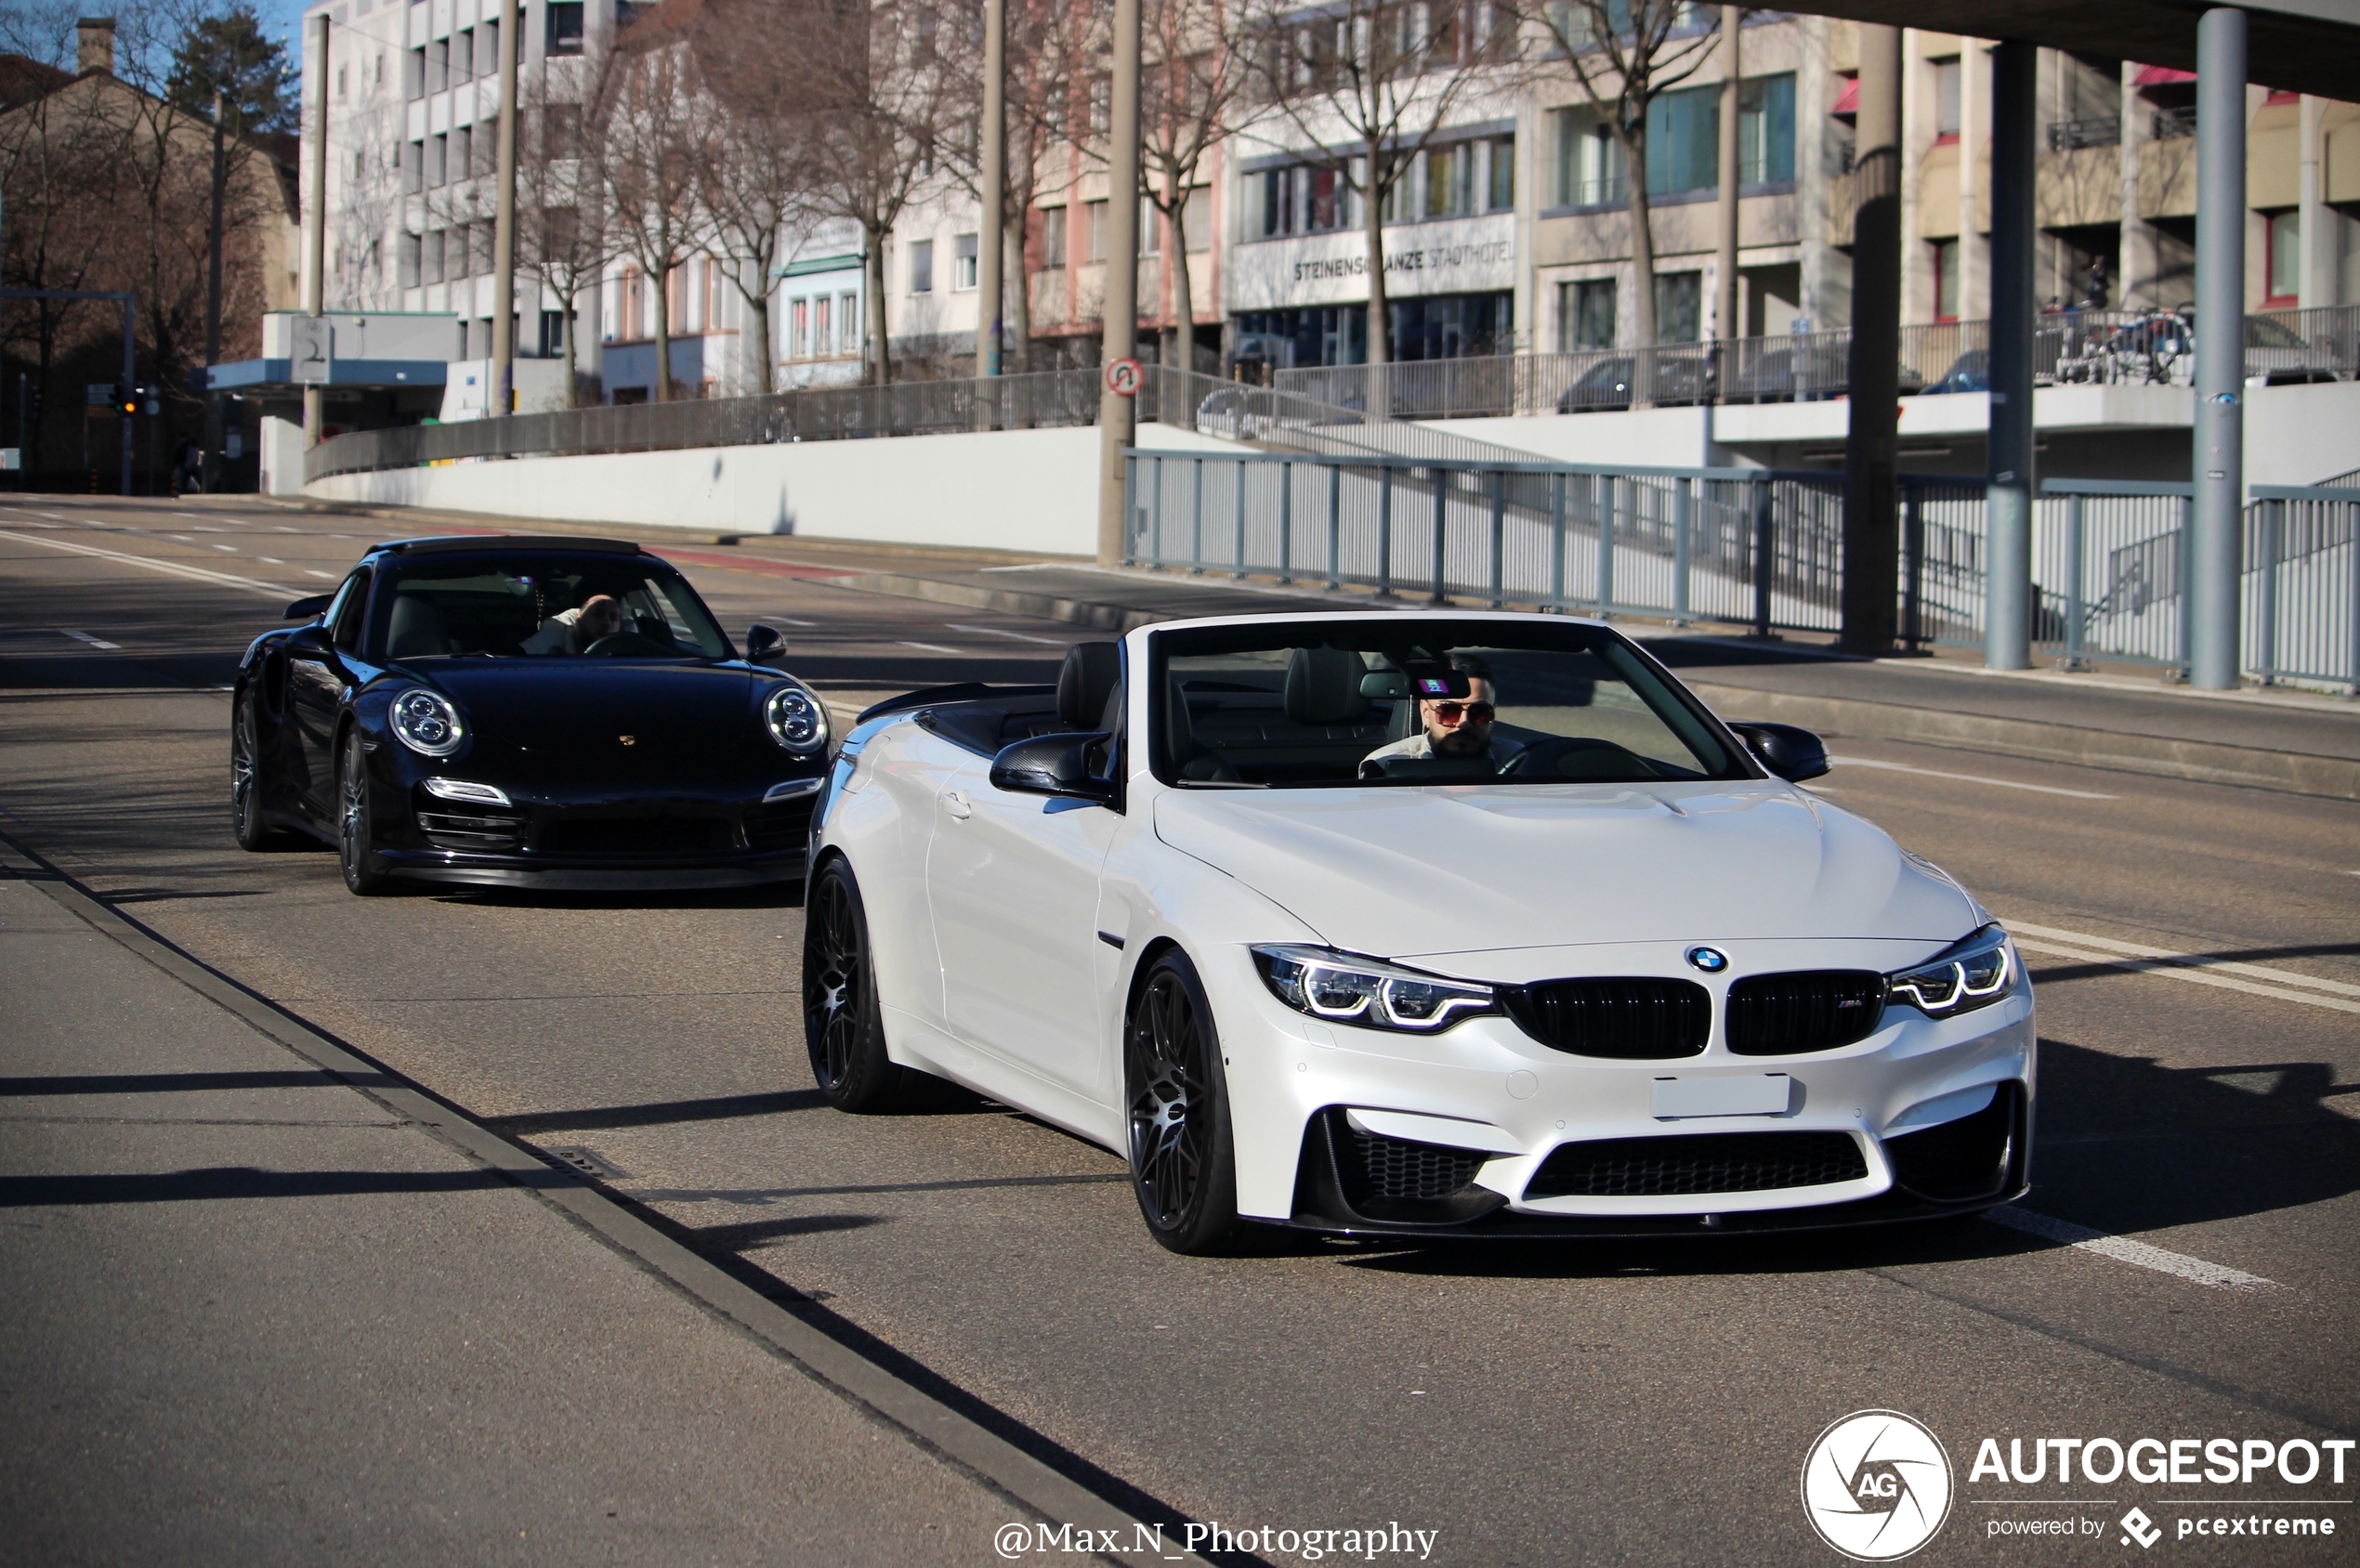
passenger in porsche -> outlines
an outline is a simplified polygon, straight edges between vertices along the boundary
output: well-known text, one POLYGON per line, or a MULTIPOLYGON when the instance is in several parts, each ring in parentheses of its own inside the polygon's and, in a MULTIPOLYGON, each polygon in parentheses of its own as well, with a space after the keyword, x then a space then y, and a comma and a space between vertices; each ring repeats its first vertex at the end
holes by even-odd
POLYGON ((1517 750, 1494 734, 1496 695, 1488 662, 1474 655, 1455 655, 1450 665, 1468 677, 1469 694, 1465 699, 1422 699, 1419 703, 1420 730, 1409 737, 1374 750, 1363 761, 1363 776, 1368 775, 1368 764, 1388 758, 1481 757, 1499 767, 1517 750))
POLYGON ((521 645, 525 654, 581 654, 602 638, 625 629, 622 605, 613 596, 601 594, 589 596, 582 606, 549 618, 538 632, 521 645))

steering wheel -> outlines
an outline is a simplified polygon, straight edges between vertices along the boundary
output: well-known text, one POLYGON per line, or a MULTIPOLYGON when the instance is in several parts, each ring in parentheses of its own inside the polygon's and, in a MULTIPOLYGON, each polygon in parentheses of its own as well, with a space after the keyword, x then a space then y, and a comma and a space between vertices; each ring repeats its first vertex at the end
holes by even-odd
POLYGON ((643 656, 662 657, 671 655, 674 650, 639 633, 625 631, 610 634, 597 639, 583 649, 583 656, 622 657, 643 656))
POLYGON ((1588 737, 1562 737, 1539 740, 1516 752, 1500 768, 1501 777, 1541 777, 1579 780, 1626 780, 1634 777, 1644 778, 1659 777, 1656 769, 1642 757, 1613 742, 1588 737))

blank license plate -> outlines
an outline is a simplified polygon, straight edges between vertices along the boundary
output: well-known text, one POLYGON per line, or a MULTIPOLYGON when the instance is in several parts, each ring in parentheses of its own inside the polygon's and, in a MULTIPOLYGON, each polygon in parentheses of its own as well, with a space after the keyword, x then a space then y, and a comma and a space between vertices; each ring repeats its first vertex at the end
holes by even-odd
POLYGON ((1658 1078, 1653 1080, 1652 1113, 1657 1118, 1783 1114, 1790 1109, 1793 1080, 1786 1074, 1658 1078))

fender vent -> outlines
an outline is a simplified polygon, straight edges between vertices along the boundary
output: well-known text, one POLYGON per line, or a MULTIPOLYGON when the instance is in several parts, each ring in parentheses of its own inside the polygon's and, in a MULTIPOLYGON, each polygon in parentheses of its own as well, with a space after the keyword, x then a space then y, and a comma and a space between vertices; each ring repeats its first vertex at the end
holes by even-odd
POLYGON ((1821 1185, 1857 1180, 1868 1174, 1865 1158, 1853 1136, 1837 1131, 1701 1134, 1579 1142, 1560 1145, 1543 1163, 1525 1190, 1527 1199, 1569 1196, 1665 1196, 1742 1193, 1821 1185))
POLYGON ((1887 1137, 1883 1145, 1898 1185, 1937 1201, 1965 1201, 1996 1196, 2005 1190, 2011 1170, 2020 1089, 2014 1082, 2000 1085, 1990 1104, 1979 1111, 1949 1122, 1887 1137))
POLYGON ((1725 1006, 1728 1050, 1740 1054, 1790 1054, 1831 1049, 1857 1042, 1874 1032, 1881 1019, 1885 991, 1884 977, 1873 972, 1823 971, 1766 974, 1741 979, 1731 986, 1725 1006))
POLYGON ((1623 1059, 1667 1059, 1697 1055, 1705 1050, 1711 1025, 1711 999, 1704 987, 1687 980, 1654 978, 1585 978, 1550 981, 1503 990, 1503 1000, 1517 1024, 1533 1038, 1555 1049, 1578 1055, 1623 1059))

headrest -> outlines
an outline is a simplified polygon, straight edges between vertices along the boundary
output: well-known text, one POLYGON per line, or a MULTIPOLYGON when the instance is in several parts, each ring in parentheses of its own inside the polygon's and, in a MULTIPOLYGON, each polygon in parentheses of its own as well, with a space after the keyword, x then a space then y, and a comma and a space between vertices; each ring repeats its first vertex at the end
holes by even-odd
POLYGON ((1284 689, 1284 707, 1287 717, 1294 722, 1321 725, 1351 722, 1365 713, 1370 704, 1360 688, 1368 666, 1357 651, 1324 647, 1295 649, 1290 658, 1284 689))
POLYGON ((441 616, 433 603, 415 595, 397 595, 389 618, 387 656, 394 659, 439 655, 448 652, 441 616))
POLYGON ((1059 721, 1076 732, 1098 726, 1110 697, 1121 682, 1120 644, 1113 642, 1077 643, 1069 648, 1056 684, 1056 709, 1059 721))

